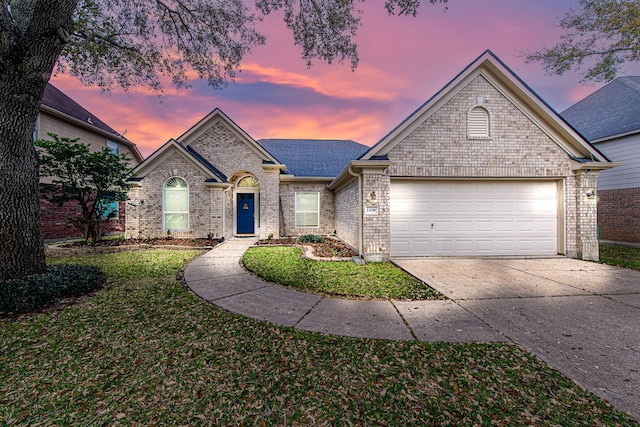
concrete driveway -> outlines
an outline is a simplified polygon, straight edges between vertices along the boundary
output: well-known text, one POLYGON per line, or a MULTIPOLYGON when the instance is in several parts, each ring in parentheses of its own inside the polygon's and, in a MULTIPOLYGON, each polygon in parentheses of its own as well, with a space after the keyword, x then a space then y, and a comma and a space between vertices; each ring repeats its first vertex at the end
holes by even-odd
POLYGON ((442 293, 511 340, 523 346, 553 367, 640 421, 640 272, 626 269, 559 257, 548 259, 457 259, 453 258, 397 259, 394 262, 442 293))

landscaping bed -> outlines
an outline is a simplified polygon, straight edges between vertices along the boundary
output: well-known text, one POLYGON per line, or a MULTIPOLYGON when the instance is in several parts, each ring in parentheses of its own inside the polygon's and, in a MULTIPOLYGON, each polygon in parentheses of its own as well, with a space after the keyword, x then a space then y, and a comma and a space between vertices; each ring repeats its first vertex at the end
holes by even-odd
MULTIPOLYGON (((324 241, 319 242, 309 241, 300 241, 300 239, 295 237, 283 237, 285 238, 271 239, 261 239, 255 244, 258 246, 282 246, 301 245, 313 247, 313 256, 321 258, 341 258, 350 259, 354 256, 358 256, 357 252, 343 242, 335 238, 330 237, 320 238, 324 241)), ((315 238, 321 236, 314 236, 314 240, 320 240, 315 238)))
POLYGON ((137 239, 124 239, 120 238, 112 239, 104 239, 87 244, 84 240, 59 245, 59 247, 68 248, 91 246, 89 247, 106 247, 129 246, 139 245, 162 246, 180 246, 198 248, 215 246, 219 243, 219 239, 197 238, 172 238, 137 239))
POLYGON ((139 239, 107 238, 102 240, 88 244, 84 240, 57 244, 50 244, 45 246, 45 252, 47 257, 70 257, 134 251, 139 250, 147 250, 156 247, 161 247, 169 249, 182 249, 186 248, 201 249, 210 249, 219 244, 219 239, 196 238, 190 239, 168 238, 139 239))

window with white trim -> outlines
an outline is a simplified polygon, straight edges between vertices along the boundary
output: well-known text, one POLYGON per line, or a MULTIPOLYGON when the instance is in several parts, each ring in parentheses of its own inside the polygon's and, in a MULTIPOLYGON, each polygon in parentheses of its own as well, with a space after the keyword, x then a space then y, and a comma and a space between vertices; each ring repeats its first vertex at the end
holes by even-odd
POLYGON ((116 142, 111 140, 107 140, 107 147, 113 154, 118 155, 119 155, 119 143, 116 142))
POLYGON ((306 227, 319 227, 319 192, 295 192, 295 228, 306 227))
POLYGON ((469 111, 467 123, 468 127, 468 138, 473 139, 485 139, 489 138, 490 134, 489 129, 489 113, 485 108, 481 107, 475 107, 469 111))
POLYGON ((187 182, 183 179, 179 177, 172 177, 165 181, 163 192, 163 208, 164 230, 179 231, 186 231, 189 227, 189 195, 187 182))

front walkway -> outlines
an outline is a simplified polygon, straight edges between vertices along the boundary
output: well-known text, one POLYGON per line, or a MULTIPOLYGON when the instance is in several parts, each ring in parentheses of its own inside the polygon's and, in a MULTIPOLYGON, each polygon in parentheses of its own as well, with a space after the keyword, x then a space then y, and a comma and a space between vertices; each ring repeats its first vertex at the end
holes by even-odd
POLYGON ((268 283, 248 273, 239 263, 241 256, 257 240, 252 238, 237 238, 226 241, 192 262, 185 271, 184 279, 189 287, 195 294, 221 308, 250 317, 301 330, 362 338, 402 340, 466 342, 486 342, 507 341, 504 337, 455 302, 446 300, 422 301, 353 300, 319 296, 268 283))

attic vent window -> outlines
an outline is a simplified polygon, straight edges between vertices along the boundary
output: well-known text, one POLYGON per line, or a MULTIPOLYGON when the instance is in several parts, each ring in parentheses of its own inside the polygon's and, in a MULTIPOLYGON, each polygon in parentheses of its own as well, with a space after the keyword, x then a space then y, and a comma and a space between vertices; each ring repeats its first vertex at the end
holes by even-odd
POLYGON ((489 113, 485 108, 481 107, 475 107, 469 111, 467 120, 468 134, 468 139, 487 139, 490 137, 489 130, 489 113))

